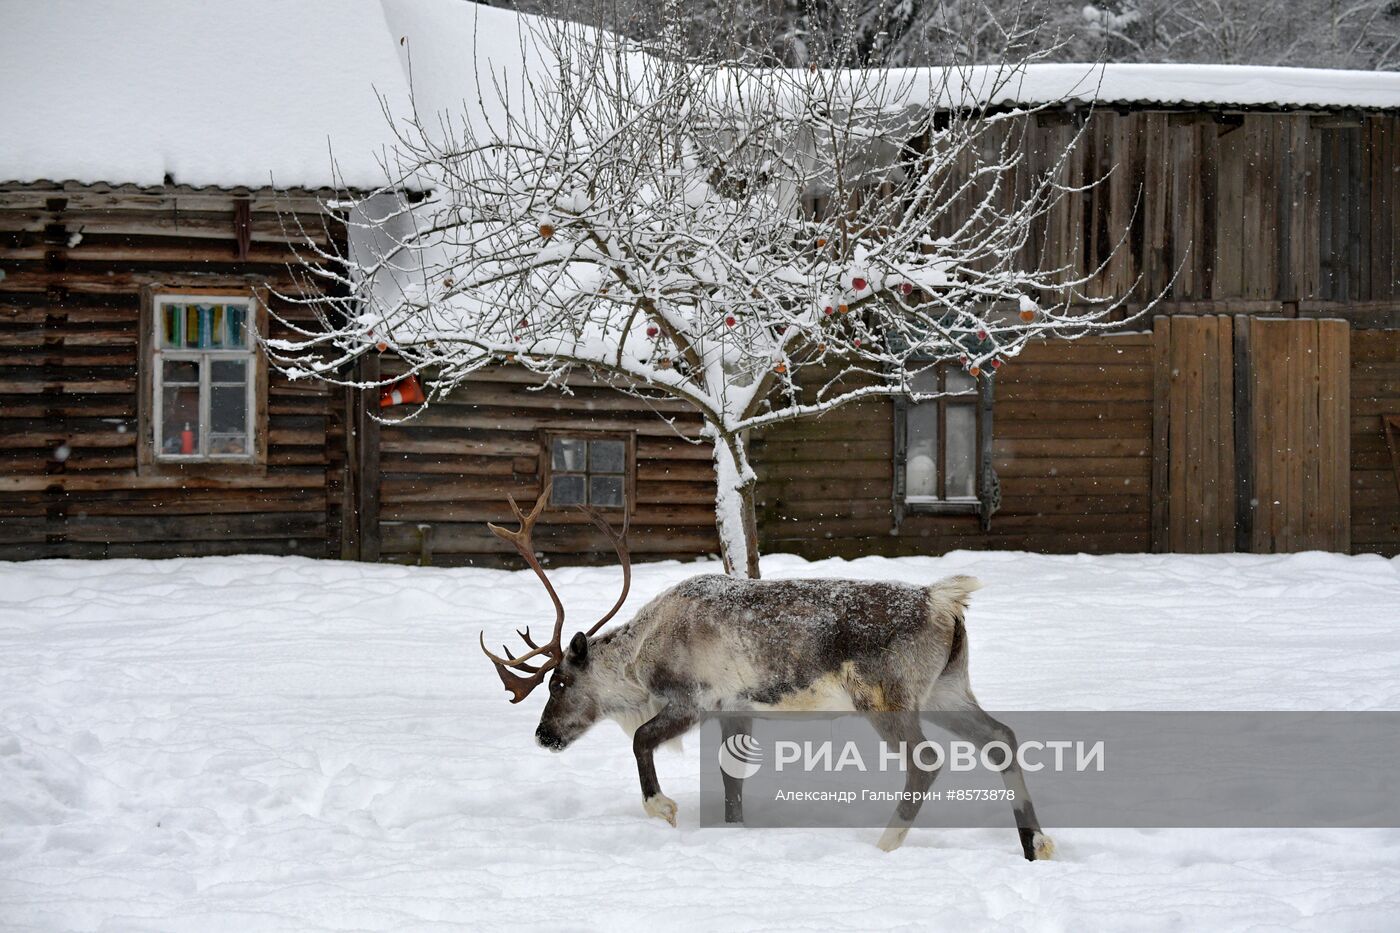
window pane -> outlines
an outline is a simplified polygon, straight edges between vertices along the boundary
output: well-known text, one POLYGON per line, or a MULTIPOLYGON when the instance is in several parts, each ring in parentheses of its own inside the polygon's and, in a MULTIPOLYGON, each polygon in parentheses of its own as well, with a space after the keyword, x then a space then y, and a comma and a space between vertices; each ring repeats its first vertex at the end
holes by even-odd
POLYGON ((247 307, 240 305, 227 305, 225 308, 223 330, 223 345, 227 347, 247 347, 246 325, 247 317, 247 307))
POLYGON ((197 386, 167 386, 162 389, 162 423, 160 453, 170 455, 196 455, 200 453, 199 434, 199 390, 197 386))
POLYGON ((947 484, 946 493, 949 498, 971 498, 976 496, 976 456, 977 452, 976 409, 974 405, 960 404, 948 404, 947 409, 947 484))
POLYGON ((585 477, 581 475, 566 475, 554 474, 553 479, 553 485, 550 504, 558 506, 581 505, 585 504, 585 477))
POLYGON ((230 386, 211 386, 210 413, 211 423, 210 428, 211 434, 230 434, 243 435, 246 431, 246 413, 247 393, 243 385, 230 386))
POLYGON ((578 439, 555 438, 553 442, 552 449, 552 469, 556 471, 573 471, 582 472, 586 470, 586 442, 578 439))
POLYGON ((906 493, 908 497, 933 497, 937 495, 938 427, 938 402, 926 402, 909 406, 907 414, 906 493))
POLYGON ((598 440, 590 442, 590 461, 589 470, 593 473, 625 473, 625 443, 618 440, 598 440))
POLYGON ((167 304, 162 306, 161 325, 161 342, 164 347, 179 347, 183 345, 184 305, 176 304, 167 304))
POLYGON ((198 362, 190 360, 164 360, 162 370, 162 382, 167 385, 178 383, 197 385, 199 381, 198 362))
POLYGON ((623 478, 619 476, 609 476, 590 476, 590 503, 595 506, 604 507, 622 507, 624 503, 623 488, 623 478))
POLYGON ((247 360, 212 360, 211 382, 218 384, 232 384, 245 385, 247 360))
POLYGON ((937 372, 935 368, 929 368, 913 375, 911 379, 911 386, 915 392, 924 393, 932 393, 938 390, 937 372))
POLYGON ((947 371, 946 388, 949 393, 960 393, 970 391, 976 387, 976 379, 963 370, 949 367, 947 371))
POLYGON ((181 305, 184 310, 183 319, 183 339, 182 343, 183 347, 197 348, 199 344, 199 310, 197 305, 181 305))
POLYGON ((209 341, 208 345, 212 348, 223 348, 226 344, 226 334, 225 305, 217 304, 211 307, 210 312, 209 341))

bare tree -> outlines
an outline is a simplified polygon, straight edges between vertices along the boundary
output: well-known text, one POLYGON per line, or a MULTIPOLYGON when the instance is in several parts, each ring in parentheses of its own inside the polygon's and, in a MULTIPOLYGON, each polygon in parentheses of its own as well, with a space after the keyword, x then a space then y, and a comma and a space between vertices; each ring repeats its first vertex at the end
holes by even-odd
POLYGON ((1400 0, 969 0, 693 0, 674 12, 648 0, 493 0, 498 5, 551 13, 643 37, 653 36, 665 18, 679 14, 687 50, 698 56, 708 51, 796 66, 823 59, 830 46, 849 40, 851 51, 863 60, 893 65, 932 65, 993 61, 1008 37, 1035 28, 1034 47, 1059 61, 1222 63, 1393 70, 1400 67, 1400 0))
POLYGON ((1113 307, 1078 294, 1086 279, 1038 260, 1032 236, 1066 188, 1060 184, 1065 153, 1051 154, 1033 169, 1022 137, 1030 110, 995 111, 984 104, 1013 72, 994 69, 937 69, 907 74, 864 68, 767 69, 750 64, 692 62, 674 32, 665 32, 644 50, 611 34, 550 19, 529 19, 522 35, 532 67, 486 76, 460 96, 488 101, 458 114, 397 113, 397 160, 383 190, 349 204, 359 250, 351 256, 321 253, 309 257, 304 274, 348 291, 348 298, 308 299, 319 312, 320 327, 268 345, 273 361, 294 374, 330 379, 361 355, 389 349, 430 379, 429 405, 487 366, 517 365, 560 391, 574 368, 636 397, 682 399, 702 415, 717 475, 716 515, 725 566, 731 573, 758 575, 748 431, 877 397, 933 398, 915 378, 934 365, 953 364, 984 380, 1038 336, 1071 336, 1110 326, 1113 307), (414 179, 428 179, 432 196, 412 206, 394 196, 414 179))

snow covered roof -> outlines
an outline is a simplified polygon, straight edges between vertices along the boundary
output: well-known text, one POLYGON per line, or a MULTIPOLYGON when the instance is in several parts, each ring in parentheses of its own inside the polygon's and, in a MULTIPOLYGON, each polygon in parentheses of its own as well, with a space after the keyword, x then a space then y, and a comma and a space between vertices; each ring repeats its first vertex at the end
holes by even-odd
POLYGON ((1027 65, 1019 68, 970 68, 947 73, 905 68, 895 74, 909 82, 912 95, 921 87, 933 88, 931 96, 943 106, 983 101, 995 104, 1039 104, 1067 100, 1089 103, 1161 106, 1287 109, 1400 109, 1400 72, 1387 72, 1255 66, 1183 64, 1090 64, 1060 63, 1027 65))
POLYGON ((230 187, 238 186, 323 187, 339 182, 356 188, 384 183, 376 156, 391 136, 375 91, 402 102, 407 86, 380 0, 219 0, 0 0, 0 180, 105 182, 160 185, 168 174, 177 184, 230 187), (332 172, 332 147, 341 178, 332 172))
MULTIPOLYGON (((545 65, 522 37, 522 18, 508 11, 455 0, 241 0, 234 2, 175 0, 0 0, 0 181, 72 181, 160 185, 168 174, 177 184, 222 186, 373 187, 385 181, 377 158, 393 138, 377 97, 384 94, 395 114, 407 113, 409 57, 420 112, 461 112, 463 101, 492 100, 492 71, 518 97, 525 87, 509 75, 545 65), (489 55, 500 59, 485 68, 481 59, 489 55)), ((986 69, 955 72, 951 80, 901 72, 929 90, 927 102, 1041 103, 1064 99, 1161 106, 1400 109, 1400 73, 1234 66, 1036 64, 1011 73, 986 69)))

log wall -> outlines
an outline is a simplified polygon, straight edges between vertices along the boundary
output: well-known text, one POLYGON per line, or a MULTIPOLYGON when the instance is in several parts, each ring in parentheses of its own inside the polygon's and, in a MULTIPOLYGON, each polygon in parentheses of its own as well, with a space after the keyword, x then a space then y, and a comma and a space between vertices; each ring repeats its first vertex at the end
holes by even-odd
MULTIPOLYGON (((319 384, 291 383, 273 372, 269 382, 267 475, 210 477, 137 475, 138 330, 143 286, 210 286, 245 291, 254 284, 290 288, 286 264, 292 257, 280 214, 301 212, 312 232, 321 228, 311 193, 274 196, 271 192, 33 184, 0 186, 0 385, 0 559, 59 557, 162 557, 236 553, 262 553, 339 556, 352 536, 343 522, 345 487, 344 393, 319 384), (243 247, 234 221, 239 202, 246 204, 248 222, 243 247)), ((283 314, 296 312, 273 301, 283 314)))
MULTIPOLYGON (((362 519, 377 528, 378 542, 365 541, 385 561, 447 565, 520 566, 515 550, 486 530, 485 522, 513 523, 506 496, 512 495, 527 509, 540 493, 547 432, 583 434, 594 432, 634 436, 636 453, 635 500, 628 539, 633 559, 685 558, 718 552, 714 521, 714 485, 710 443, 699 440, 701 421, 688 407, 665 399, 643 402, 580 377, 570 381, 568 395, 556 389, 532 390, 534 379, 521 368, 505 366, 481 373, 410 420, 378 426, 377 523, 367 513, 362 519)), ((571 563, 616 562, 607 540, 575 509, 548 509, 536 527, 535 544, 551 560, 571 563)), ((391 419, 404 409, 384 410, 391 419)), ((620 519, 605 512, 615 526, 620 519)))
POLYGON ((890 402, 857 403, 819 419, 777 426, 753 437, 752 455, 760 480, 757 494, 764 551, 787 551, 811 557, 834 556, 936 554, 955 548, 993 548, 1096 553, 1150 550, 1153 375, 1150 334, 1134 333, 1031 346, 995 377, 993 460, 1001 482, 1002 504, 985 533, 974 515, 907 515, 896 529, 893 502, 893 408, 890 402))

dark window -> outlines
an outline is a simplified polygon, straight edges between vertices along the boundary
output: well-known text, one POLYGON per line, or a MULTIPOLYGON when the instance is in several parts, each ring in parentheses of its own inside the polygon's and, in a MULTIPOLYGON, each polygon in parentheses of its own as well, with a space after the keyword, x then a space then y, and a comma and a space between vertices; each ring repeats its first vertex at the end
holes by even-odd
POLYGON ((550 474, 553 484, 550 504, 554 506, 590 505, 602 509, 621 509, 626 505, 630 462, 628 439, 618 437, 556 436, 549 438, 550 474))

